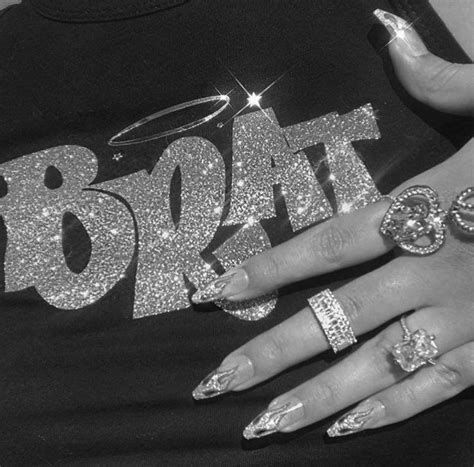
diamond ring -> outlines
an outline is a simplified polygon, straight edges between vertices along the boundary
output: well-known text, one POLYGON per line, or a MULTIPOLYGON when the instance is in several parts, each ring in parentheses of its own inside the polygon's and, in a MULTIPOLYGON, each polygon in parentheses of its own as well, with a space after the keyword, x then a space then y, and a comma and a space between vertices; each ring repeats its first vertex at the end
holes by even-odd
POLYGON ((437 194, 431 187, 419 185, 410 187, 394 198, 390 196, 383 197, 391 200, 392 202, 383 219, 380 228, 381 234, 390 239, 398 246, 404 250, 416 255, 424 256, 436 252, 445 243, 447 232, 447 223, 454 227, 466 235, 474 235, 474 204, 467 201, 474 197, 474 187, 468 187, 457 196, 447 212, 440 208, 440 202, 437 194))
POLYGON ((312 312, 319 323, 332 349, 336 353, 357 342, 356 338, 349 321, 343 310, 342 306, 330 290, 327 289, 308 299, 309 304, 312 312))
POLYGON ((468 202, 469 199, 474 197, 474 187, 468 187, 458 195, 452 204, 448 214, 450 221, 460 230, 465 234, 470 235, 474 235, 474 227, 473 223, 474 219, 474 204, 468 202))
POLYGON ((441 209, 437 193, 428 186, 411 186, 395 198, 386 213, 380 227, 380 232, 401 248, 413 254, 420 255, 426 255, 436 252, 443 244, 447 234, 446 221, 447 213, 441 209))
POLYGON ((425 329, 418 329, 412 333, 408 327, 404 315, 400 321, 404 333, 403 340, 393 346, 392 350, 392 354, 396 363, 406 372, 412 372, 428 363, 433 365, 436 363, 434 359, 438 353, 438 348, 435 342, 435 336, 429 334, 425 329))

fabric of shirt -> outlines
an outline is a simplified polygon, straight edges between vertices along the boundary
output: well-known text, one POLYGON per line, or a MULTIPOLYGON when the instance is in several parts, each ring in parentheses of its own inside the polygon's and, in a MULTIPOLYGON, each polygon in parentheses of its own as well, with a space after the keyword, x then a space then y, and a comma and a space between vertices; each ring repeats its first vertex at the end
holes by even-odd
MULTIPOLYGON (((89 149, 97 159, 97 174, 89 188, 124 177, 125 191, 132 175, 142 171, 150 175, 168 146, 184 137, 204 137, 216 147, 226 166, 226 186, 229 193, 233 147, 232 119, 246 105, 248 96, 239 82, 250 92, 262 93, 261 108, 272 109, 282 128, 337 112, 340 116, 370 104, 380 135, 351 143, 381 193, 387 193, 407 179, 447 159, 470 138, 473 121, 436 112, 410 98, 395 77, 386 49, 387 35, 371 14, 376 7, 391 11, 413 23, 431 51, 453 62, 469 61, 426 1, 392 0, 137 0, 29 0, 0 14, 0 169, 25 156, 23 170, 30 170, 28 155, 51 148, 73 145, 89 149), (227 93, 231 104, 217 119, 184 132, 136 145, 113 147, 107 141, 136 120, 175 105, 227 93)), ((334 416, 293 433, 249 441, 242 439, 242 428, 275 397, 315 376, 347 354, 336 357, 328 351, 252 389, 196 403, 190 394, 197 383, 234 349, 302 309, 310 296, 325 288, 334 288, 391 260, 391 255, 356 267, 317 277, 280 290, 274 311, 260 320, 246 321, 211 304, 158 310, 149 316, 133 317, 139 300, 146 307, 148 296, 136 294, 137 267, 144 259, 132 243, 133 256, 120 278, 99 300, 77 309, 61 309, 43 298, 54 284, 45 283, 41 294, 32 282, 12 292, 5 266, 8 239, 5 218, 0 225, 0 286, 6 289, 0 295, 0 457, 1 465, 249 465, 404 465, 469 466, 474 459, 472 390, 399 424, 342 439, 329 439, 324 433, 334 416)), ((62 251, 71 269, 79 275, 99 239, 89 239, 74 217, 62 223, 71 226, 62 251)), ((276 215, 261 222, 273 246, 294 236, 283 201, 276 203, 276 215)), ((211 252, 229 236, 230 227, 220 226, 206 252, 211 252)), ((323 143, 306 152, 313 168, 325 157, 323 143)), ((1 206, 19 219, 15 228, 22 229, 20 209, 31 212, 21 203, 1 206)), ((171 205, 179 211, 179 179, 171 183, 171 205)), ((33 205, 37 202, 26 179, 21 192, 33 205)), ((317 175, 320 182, 328 176, 328 168, 321 163, 317 175)), ((1 180, 0 196, 10 193, 7 180, 1 180)), ((185 125, 187 116, 179 115, 173 125, 185 125)), ((36 279, 53 274, 39 269, 36 279)), ((240 116, 256 110, 245 107, 240 116)), ((193 206, 198 220, 200 206, 193 206)))

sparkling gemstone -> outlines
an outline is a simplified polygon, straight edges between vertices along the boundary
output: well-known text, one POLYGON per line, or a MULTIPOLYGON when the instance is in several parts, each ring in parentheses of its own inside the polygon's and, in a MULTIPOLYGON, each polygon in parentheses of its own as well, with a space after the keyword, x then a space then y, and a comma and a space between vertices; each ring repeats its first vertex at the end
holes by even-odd
POLYGON ((421 224, 417 221, 413 219, 409 219, 405 224, 406 228, 411 229, 417 229, 419 228, 421 224))
POLYGON ((426 255, 438 250, 444 242, 446 234, 446 213, 439 206, 439 200, 437 194, 431 188, 423 186, 415 186, 407 189, 397 197, 385 215, 381 228, 381 232, 392 239, 401 248, 413 254, 426 255))
POLYGON ((411 372, 424 365, 431 359, 437 355, 438 351, 437 345, 434 341, 434 337, 429 335, 425 330, 420 329, 412 333, 403 341, 395 345, 392 352, 396 362, 399 364, 402 369, 408 372, 411 372))
POLYGON ((424 218, 428 215, 429 211, 429 207, 428 205, 424 203, 421 203, 416 205, 412 208, 414 213, 420 218, 424 218))
POLYGON ((427 218, 427 222, 432 225, 435 229, 439 229, 443 227, 444 223, 444 219, 441 212, 436 214, 430 214, 427 218))

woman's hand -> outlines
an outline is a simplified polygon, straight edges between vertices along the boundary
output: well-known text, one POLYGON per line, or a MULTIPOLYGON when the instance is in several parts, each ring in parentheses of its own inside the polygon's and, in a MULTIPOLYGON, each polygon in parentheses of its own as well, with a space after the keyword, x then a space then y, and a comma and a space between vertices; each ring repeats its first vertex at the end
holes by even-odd
MULTIPOLYGON (((403 340, 404 332, 399 322, 390 325, 336 365, 274 400, 243 432, 248 439, 278 432, 290 432, 327 417, 355 403, 362 402, 338 420, 327 432, 333 437, 399 422, 452 397, 474 383, 474 246, 470 239, 450 229, 446 242, 438 252, 428 256, 400 255, 382 267, 343 286, 334 293, 355 335, 361 335, 410 310, 416 310, 406 318, 409 331, 421 329, 434 336, 439 355, 434 366, 425 365, 410 376, 395 363, 392 353, 394 345, 403 340)), ((354 265, 386 253, 395 245, 380 233, 380 225, 391 203, 387 198, 353 213, 333 218, 264 253, 250 259, 238 268, 233 269, 196 294, 195 302, 216 299, 242 300, 261 295, 292 282, 354 265)), ((307 307, 228 355, 217 369, 202 381, 193 393, 196 398, 211 397, 230 390, 237 391, 249 388, 329 348, 328 341, 311 308, 307 307)), ((438 109, 456 113, 472 114, 474 110, 474 66, 452 64, 430 54, 413 28, 396 16, 377 10, 376 15, 391 33, 390 52, 399 79, 412 95, 438 109)), ((411 185, 429 185, 439 194, 442 208, 447 210, 458 194, 474 184, 474 139, 453 157, 436 167, 406 182, 392 193, 394 197, 411 185)))

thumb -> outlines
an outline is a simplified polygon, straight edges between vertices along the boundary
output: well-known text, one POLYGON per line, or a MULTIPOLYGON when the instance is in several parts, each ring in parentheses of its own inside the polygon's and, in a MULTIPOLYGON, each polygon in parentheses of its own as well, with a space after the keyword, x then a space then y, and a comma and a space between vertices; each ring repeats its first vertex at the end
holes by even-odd
POLYGON ((391 13, 378 9, 373 12, 390 33, 389 51, 397 76, 408 92, 417 99, 440 111, 465 115, 474 115, 474 64, 459 64, 451 63, 429 52, 422 40, 411 24, 391 13))

